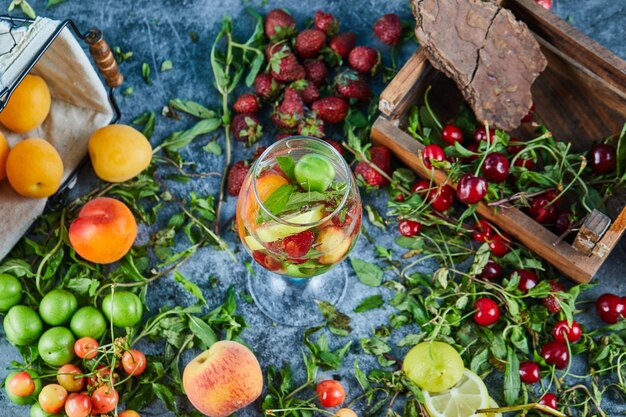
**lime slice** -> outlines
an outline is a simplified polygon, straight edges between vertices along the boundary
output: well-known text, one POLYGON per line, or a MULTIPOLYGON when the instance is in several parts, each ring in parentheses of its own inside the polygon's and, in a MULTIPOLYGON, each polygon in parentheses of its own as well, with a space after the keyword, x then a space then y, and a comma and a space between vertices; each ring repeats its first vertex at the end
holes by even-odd
MULTIPOLYGON (((283 224, 273 221, 268 221, 256 229, 257 236, 261 242, 272 242, 291 235, 297 234, 310 228, 310 226, 295 226, 283 224)), ((324 205, 319 205, 306 212, 287 217, 284 220, 291 223, 298 224, 308 224, 317 222, 323 218, 324 210, 324 205)))
POLYGON ((455 348, 446 343, 436 341, 434 342, 422 342, 411 349, 406 356, 403 363, 403 370, 408 377, 410 379, 422 389, 433 393, 446 390, 458 383, 462 376, 465 368, 462 358, 455 348))
MULTIPOLYGON (((424 391, 425 405, 426 409, 431 417, 478 417, 475 413, 476 410, 483 408, 488 408, 492 402, 487 389, 481 378, 469 370, 465 370, 459 382, 454 386, 447 390, 435 393, 424 391)), ((480 417, 487 417, 481 413, 480 417)))

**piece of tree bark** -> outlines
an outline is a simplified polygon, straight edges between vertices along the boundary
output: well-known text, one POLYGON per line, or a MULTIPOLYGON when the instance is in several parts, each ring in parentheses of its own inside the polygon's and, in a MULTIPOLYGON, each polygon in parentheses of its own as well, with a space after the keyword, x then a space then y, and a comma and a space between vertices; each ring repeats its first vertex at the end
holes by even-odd
POLYGON ((472 108, 479 121, 504 130, 515 129, 532 104, 531 85, 547 64, 536 40, 525 24, 516 20, 512 13, 492 1, 472 0, 410 0, 417 23, 415 32, 420 44, 427 52, 432 65, 453 79, 472 108))

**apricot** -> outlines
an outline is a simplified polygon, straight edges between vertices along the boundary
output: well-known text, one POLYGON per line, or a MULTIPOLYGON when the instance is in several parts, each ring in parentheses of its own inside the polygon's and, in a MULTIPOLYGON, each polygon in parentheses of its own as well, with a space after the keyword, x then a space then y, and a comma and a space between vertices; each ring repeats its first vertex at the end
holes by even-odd
POLYGON ((0 131, 0 182, 6 178, 6 163, 7 159, 10 149, 7 141, 3 134, 0 131))
POLYGON ((137 235, 137 225, 133 214, 125 204, 115 199, 106 197, 100 197, 92 200, 83 206, 78 215, 69 227, 69 240, 75 251, 83 258, 94 263, 105 264, 114 262, 122 258, 130 249, 137 235))
POLYGON ((98 177, 108 182, 124 182, 140 174, 150 163, 152 156, 152 148, 146 137, 140 132, 130 126, 122 125, 111 125, 99 129, 91 136, 88 146, 90 156, 93 167, 98 177))
POLYGON ((340 227, 330 226, 321 230, 316 240, 316 247, 319 252, 323 254, 319 259, 320 264, 330 265, 338 262, 347 254, 352 242, 352 238, 346 235, 340 227))
POLYGON ((49 142, 39 138, 30 138, 18 142, 9 152, 6 163, 6 172, 9 183, 15 191, 25 197, 40 198, 49 197, 58 190, 62 179, 64 169, 62 159, 56 150, 49 142))
POLYGON ((19 133, 27 132, 40 126, 49 114, 51 105, 51 97, 49 89, 44 79, 35 75, 27 75, 13 92, 5 108, 0 113, 0 122, 8 129, 14 132, 19 133))
POLYGON ((258 361, 253 353, 246 347, 239 343, 231 341, 219 341, 191 361, 185 368, 183 375, 183 385, 189 400, 198 410, 210 417, 226 417, 251 403, 259 397, 263 388, 262 372, 258 361))

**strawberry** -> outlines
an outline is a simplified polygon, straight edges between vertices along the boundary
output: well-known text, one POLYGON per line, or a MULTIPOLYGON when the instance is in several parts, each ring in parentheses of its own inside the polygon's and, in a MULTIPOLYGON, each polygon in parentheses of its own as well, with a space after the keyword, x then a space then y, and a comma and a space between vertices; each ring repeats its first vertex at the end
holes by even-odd
POLYGON ((338 123, 344 121, 349 109, 349 103, 344 98, 336 96, 327 96, 312 103, 311 108, 312 110, 317 112, 320 118, 324 121, 330 123, 338 123))
POLYGON ((326 36, 324 32, 318 29, 308 29, 299 33, 296 38, 295 45, 295 50, 298 55, 303 58, 311 58, 319 54, 320 51, 324 46, 326 42, 326 36))
POLYGON ((252 254, 254 260, 256 261, 266 269, 270 271, 277 271, 282 269, 283 265, 281 261, 275 257, 264 252, 259 250, 255 250, 252 254))
POLYGON ((238 113, 251 113, 256 114, 260 109, 259 101, 257 96, 253 94, 247 93, 238 97, 233 106, 233 110, 238 113))
POLYGON ((235 139, 241 142, 247 142, 248 146, 254 143, 262 136, 262 128, 258 118, 255 114, 247 113, 245 114, 236 114, 232 119, 230 127, 235 139))
POLYGON ((317 11, 314 17, 314 27, 324 32, 327 36, 331 37, 336 35, 338 33, 340 25, 338 20, 332 14, 321 11, 317 11))
POLYGON ((399 42, 402 32, 402 25, 399 17, 395 14, 392 13, 383 15, 374 25, 374 33, 382 42, 388 45, 395 45, 399 42))
POLYGON ((348 59, 350 66, 357 71, 363 74, 375 75, 381 61, 381 56, 380 52, 373 48, 365 46, 358 46, 350 52, 348 59))
MULTIPOLYGON (((543 304, 548 310, 551 314, 556 314, 561 311, 561 307, 560 303, 561 297, 554 295, 549 295, 542 300, 543 304)), ((554 280, 549 280, 550 287, 550 291, 555 293, 560 292, 564 292, 565 290, 563 286, 558 281, 554 280)))
POLYGON ((231 167, 228 173, 227 180, 227 191, 229 195, 233 196, 237 196, 241 189, 243 183, 250 169, 250 164, 246 161, 241 160, 234 163, 231 167))
POLYGON ((389 149, 383 146, 374 146, 369 149, 370 157, 370 163, 363 161, 359 162, 355 168, 355 174, 364 180, 366 184, 372 187, 383 187, 389 184, 389 180, 369 164, 375 165, 388 175, 391 175, 391 154, 389 149))
POLYGON ((361 101, 368 101, 372 99, 372 93, 368 83, 362 75, 353 70, 347 69, 336 76, 335 81, 336 90, 338 94, 346 98, 354 98, 361 101))
POLYGON ((331 38, 329 42, 329 46, 339 57, 343 59, 347 58, 350 52, 354 48, 356 41, 356 35, 351 32, 346 32, 337 35, 331 38))
POLYGON ((331 138, 324 138, 324 140, 336 150, 337 150, 337 152, 343 156, 345 156, 345 150, 341 144, 341 143, 331 138))
POLYGON ((269 61, 273 55, 281 51, 290 51, 290 49, 285 43, 281 42, 279 43, 270 43, 266 46, 265 51, 265 56, 267 61, 269 61))
POLYGON ((254 90, 258 96, 266 100, 271 100, 277 96, 281 90, 281 86, 270 74, 266 73, 259 73, 255 79, 253 84, 254 90))
POLYGON ((305 78, 310 81, 314 83, 315 85, 320 86, 325 83, 328 74, 328 70, 324 61, 314 60, 313 61, 309 61, 304 64, 305 72, 305 78))
POLYGON ((324 138, 324 122, 318 118, 316 113, 314 112, 306 115, 299 123, 297 128, 298 134, 305 136, 309 136, 319 138, 324 138))
POLYGON ((283 9, 274 9, 266 15, 264 23, 264 32, 268 39, 273 42, 289 38, 295 33, 296 27, 296 23, 293 17, 283 9))
POLYGON ((267 146, 261 146, 256 149, 254 154, 252 158, 253 161, 257 160, 263 153, 267 148, 267 146))
POLYGON ((276 135, 275 140, 276 141, 277 141, 293 136, 293 134, 292 133, 284 132, 280 132, 276 135))
POLYGON ((291 258, 302 258, 307 254, 311 247, 313 243, 315 236, 311 230, 307 230, 287 237, 283 239, 282 243, 282 247, 287 256, 291 258))
POLYGON ((279 82, 291 82, 305 77, 305 71, 303 66, 298 61, 295 55, 288 49, 283 48, 279 51, 274 53, 270 59, 269 64, 272 76, 279 82))
POLYGON ((305 104, 308 105, 319 99, 320 94, 318 89, 316 85, 309 81, 305 80, 298 80, 291 84, 290 87, 295 89, 298 93, 305 104))
POLYGON ((275 125, 279 128, 290 130, 296 128, 299 122, 304 117, 304 106, 301 99, 296 90, 288 87, 285 91, 283 101, 275 108, 271 118, 275 125))

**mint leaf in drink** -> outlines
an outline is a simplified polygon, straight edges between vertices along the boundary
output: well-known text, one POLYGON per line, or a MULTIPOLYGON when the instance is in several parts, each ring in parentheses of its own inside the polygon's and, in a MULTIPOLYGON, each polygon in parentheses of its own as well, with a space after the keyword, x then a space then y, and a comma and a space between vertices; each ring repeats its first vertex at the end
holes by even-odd
POLYGON ((277 156, 276 160, 280 168, 288 178, 293 179, 294 179, 294 174, 295 164, 294 159, 288 156, 277 156))
MULTIPOLYGON (((290 197, 293 192, 295 187, 291 185, 283 185, 274 191, 262 204, 274 215, 278 215, 283 212, 288 201, 290 197)), ((263 211, 259 211, 259 218, 257 219, 257 223, 261 222, 267 218, 267 216, 263 211)))

